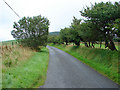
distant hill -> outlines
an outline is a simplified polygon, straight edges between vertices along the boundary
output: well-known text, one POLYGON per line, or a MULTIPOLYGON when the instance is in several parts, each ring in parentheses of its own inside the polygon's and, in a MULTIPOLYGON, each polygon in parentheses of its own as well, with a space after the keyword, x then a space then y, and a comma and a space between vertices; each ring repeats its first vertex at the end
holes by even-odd
POLYGON ((54 32, 49 32, 49 35, 59 35, 60 32, 58 31, 54 32))

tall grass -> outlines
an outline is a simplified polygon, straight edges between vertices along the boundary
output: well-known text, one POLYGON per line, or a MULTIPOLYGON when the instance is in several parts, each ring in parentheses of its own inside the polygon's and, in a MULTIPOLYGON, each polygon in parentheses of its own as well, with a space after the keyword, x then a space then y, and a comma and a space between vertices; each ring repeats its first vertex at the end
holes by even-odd
POLYGON ((3 88, 33 88, 38 87, 44 84, 45 80, 46 80, 46 76, 48 65, 49 54, 47 53, 49 53, 47 48, 43 48, 41 52, 34 52, 34 54, 30 59, 25 61, 26 62, 22 62, 18 65, 14 67, 12 67, 7 70, 3 72, 3 88))
POLYGON ((33 50, 29 49, 31 48, 16 45, 10 46, 12 45, 3 45, 5 46, 1 46, 2 50, 1 55, 2 53, 2 88, 29 88, 38 87, 44 84, 46 77, 47 70, 49 57, 48 58, 49 54, 49 53, 47 48, 42 48, 41 52, 37 52, 33 50))
POLYGON ((117 51, 113 51, 106 49, 92 48, 80 47, 74 46, 68 45, 70 46, 62 45, 53 45, 52 43, 52 46, 56 47, 70 54, 78 59, 84 63, 85 63, 96 70, 97 71, 106 76, 115 82, 119 84, 120 84, 119 80, 120 81, 119 75, 120 77, 119 69, 118 71, 119 66, 118 64, 120 64, 120 63, 118 63, 118 53, 117 51))
POLYGON ((8 45, 10 46, 6 45, 4 46, 2 46, 2 54, 1 52, 2 56, 2 61, 3 65, 2 63, 3 67, 2 65, 3 68, 8 67, 10 67, 18 64, 23 60, 27 60, 32 54, 33 50, 30 49, 26 47, 25 49, 25 47, 21 47, 17 45, 18 46, 12 46, 8 45))

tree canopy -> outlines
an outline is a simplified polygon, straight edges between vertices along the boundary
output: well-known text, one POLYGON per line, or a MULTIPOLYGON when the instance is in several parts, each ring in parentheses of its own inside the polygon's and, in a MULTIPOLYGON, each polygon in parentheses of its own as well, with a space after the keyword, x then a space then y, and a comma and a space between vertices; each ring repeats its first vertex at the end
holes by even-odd
MULTIPOLYGON (((82 11, 80 11, 81 15, 87 18, 89 22, 90 21, 97 27, 96 29, 97 31, 102 33, 102 37, 103 36, 105 40, 106 46, 112 50, 116 50, 113 40, 114 36, 115 36, 115 34, 118 30, 117 31, 112 29, 114 28, 109 25, 113 25, 115 20, 119 18, 120 18, 120 11, 119 13, 120 9, 120 3, 116 2, 113 4, 110 2, 105 2, 107 3, 100 2, 102 3, 95 3, 95 5, 93 5, 90 7, 88 7, 82 11), (109 42, 111 43, 108 43, 109 42)), ((117 33, 116 35, 119 36, 117 33)))
POLYGON ((17 22, 14 22, 13 28, 14 28, 11 33, 15 39, 19 40, 21 44, 25 46, 29 46, 29 47, 37 49, 39 45, 40 46, 44 46, 47 45, 47 40, 49 21, 47 18, 43 17, 40 15, 39 16, 29 17, 24 17, 17 22))

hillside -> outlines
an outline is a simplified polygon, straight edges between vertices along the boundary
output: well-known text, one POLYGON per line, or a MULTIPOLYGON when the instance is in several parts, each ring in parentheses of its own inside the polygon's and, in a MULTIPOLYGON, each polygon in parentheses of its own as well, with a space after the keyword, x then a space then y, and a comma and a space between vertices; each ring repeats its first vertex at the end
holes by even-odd
POLYGON ((59 35, 59 31, 55 31, 57 32, 49 32, 49 35, 59 35))

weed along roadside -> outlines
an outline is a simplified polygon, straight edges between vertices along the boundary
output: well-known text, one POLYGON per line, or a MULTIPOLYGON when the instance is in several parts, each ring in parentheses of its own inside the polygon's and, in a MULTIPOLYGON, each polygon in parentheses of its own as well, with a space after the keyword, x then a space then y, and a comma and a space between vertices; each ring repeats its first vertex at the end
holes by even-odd
POLYGON ((44 48, 41 49, 41 51, 37 52, 27 48, 28 49, 24 48, 22 48, 18 47, 20 48, 15 48, 12 52, 4 51, 4 53, 3 57, 4 57, 3 63, 2 67, 3 65, 2 76, 2 88, 36 88, 44 84, 45 80, 46 80, 46 76, 48 65, 49 57, 49 53, 48 49, 44 47, 44 48), (12 58, 11 65, 10 66, 8 61, 8 64, 6 64, 6 60, 10 61, 10 58, 11 60, 12 58), (20 58, 17 59, 17 64, 16 61, 12 59, 15 58, 15 56, 20 58), (13 55, 13 57, 11 57, 10 53, 15 53, 11 55, 13 55), (28 55, 22 55, 26 53, 30 55, 26 56, 28 55), (10 55, 6 57, 6 54, 10 55))
POLYGON ((91 67, 98 72, 107 77, 118 84, 120 84, 119 80, 118 65, 119 67, 118 62, 118 53, 117 51, 113 51, 105 49, 91 48, 82 47, 67 45, 60 45, 50 44, 48 45, 53 46, 66 52, 73 56, 84 63, 91 67))

